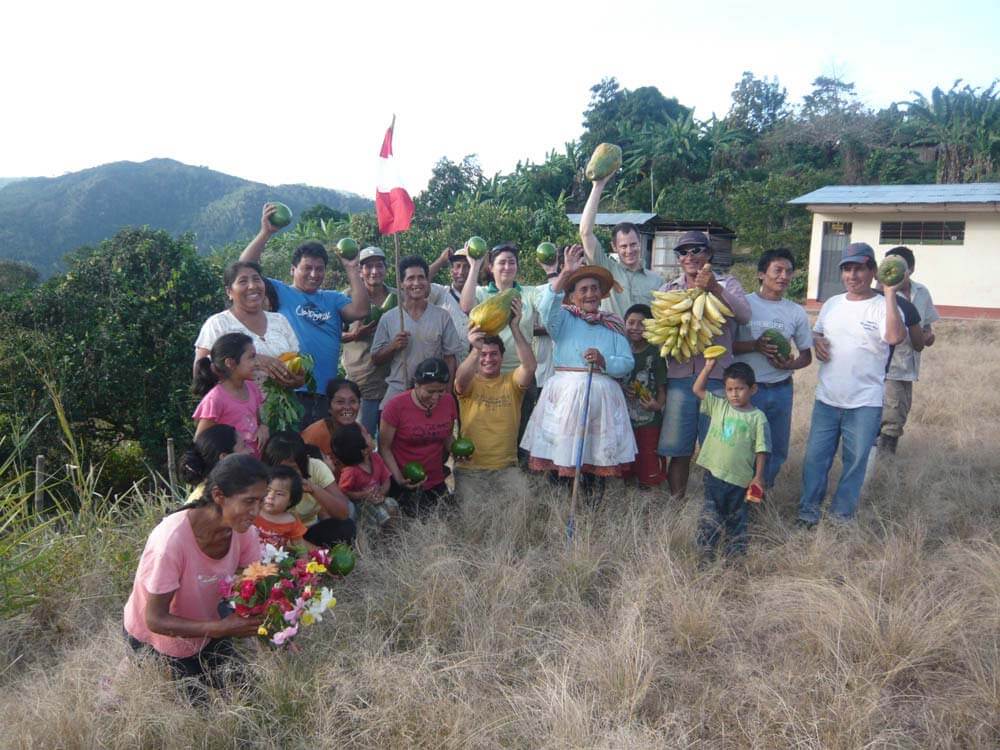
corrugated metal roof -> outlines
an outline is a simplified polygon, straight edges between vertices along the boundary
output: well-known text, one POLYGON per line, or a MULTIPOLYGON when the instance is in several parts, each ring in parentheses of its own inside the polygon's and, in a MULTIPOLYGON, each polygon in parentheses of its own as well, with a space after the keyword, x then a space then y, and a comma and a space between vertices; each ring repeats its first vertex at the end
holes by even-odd
MULTIPOLYGON (((655 213, 642 213, 635 212, 631 213, 598 213, 596 219, 597 226, 613 226, 624 222, 628 222, 639 225, 644 224, 657 216, 655 213)), ((577 225, 581 222, 582 213, 568 213, 567 216, 570 221, 577 225)))
POLYGON ((966 184, 881 185, 875 186, 827 186, 791 200, 789 204, 834 204, 838 205, 851 204, 933 204, 956 203, 983 203, 1000 202, 1000 183, 972 183, 966 184))

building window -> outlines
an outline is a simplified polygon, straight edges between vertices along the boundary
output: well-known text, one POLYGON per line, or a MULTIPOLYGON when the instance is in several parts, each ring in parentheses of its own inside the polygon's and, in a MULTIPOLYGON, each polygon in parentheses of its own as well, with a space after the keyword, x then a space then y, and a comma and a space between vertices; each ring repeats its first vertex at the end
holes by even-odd
POLYGON ((935 245, 964 245, 965 221, 944 222, 940 221, 930 221, 928 222, 882 222, 880 229, 880 245, 907 245, 912 244, 935 245))

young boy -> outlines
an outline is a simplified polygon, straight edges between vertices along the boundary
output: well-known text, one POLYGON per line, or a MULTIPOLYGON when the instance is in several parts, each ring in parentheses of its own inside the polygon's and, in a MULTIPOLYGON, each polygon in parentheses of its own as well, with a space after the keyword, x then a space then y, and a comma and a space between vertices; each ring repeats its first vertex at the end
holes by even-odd
POLYGON ((637 445, 637 457, 622 478, 636 477, 640 489, 651 489, 666 480, 665 460, 658 455, 657 448, 666 398, 667 372, 665 360, 660 356, 657 348, 645 340, 643 320, 653 317, 650 307, 644 304, 635 304, 626 311, 625 330, 635 361, 634 369, 623 387, 630 419, 637 445))
POLYGON ((698 543, 706 557, 714 556, 723 529, 726 534, 725 555, 745 554, 747 543, 747 506, 748 488, 758 497, 762 496, 766 459, 770 449, 769 427, 764 413, 751 405, 751 398, 756 391, 754 370, 746 363, 736 362, 725 369, 723 375, 726 397, 722 398, 706 391, 706 383, 716 360, 707 359, 691 390, 701 401, 701 412, 711 419, 706 439, 699 452, 697 463, 705 469, 704 480, 705 504, 698 532, 698 543))
POLYGON ((342 492, 357 504, 363 516, 371 521, 381 530, 388 530, 392 519, 398 516, 398 505, 396 501, 386 496, 391 487, 391 475, 382 458, 372 451, 361 426, 357 423, 337 427, 331 441, 331 451, 340 468, 338 484, 342 492))
POLYGON ((303 539, 307 530, 304 524, 288 511, 302 499, 303 489, 301 478, 295 470, 285 466, 276 466, 271 468, 268 489, 260 511, 253 521, 259 532, 259 537, 262 544, 271 544, 276 547, 299 546, 314 550, 315 546, 303 539))

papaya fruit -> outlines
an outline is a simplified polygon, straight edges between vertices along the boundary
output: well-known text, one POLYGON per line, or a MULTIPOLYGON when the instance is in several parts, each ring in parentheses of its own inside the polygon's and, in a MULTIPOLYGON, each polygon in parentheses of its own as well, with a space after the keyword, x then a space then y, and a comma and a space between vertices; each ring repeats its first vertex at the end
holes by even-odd
POLYGON ((474 453, 475 447, 471 439, 464 437, 460 437, 452 442, 451 449, 451 454, 457 458, 468 458, 474 453))
POLYGON ((718 345, 714 345, 706 348, 702 353, 705 359, 716 359, 724 355, 728 351, 725 347, 718 345))
POLYGON ((422 465, 416 461, 411 461, 402 468, 403 477, 408 481, 416 483, 417 482, 423 482, 426 478, 426 471, 422 465))
POLYGON ((298 375, 304 373, 304 363, 301 356, 296 356, 286 362, 286 366, 289 372, 294 375, 298 375))
POLYGON ((878 280, 885 286, 894 286, 903 281, 906 272, 908 268, 905 260, 898 256, 893 255, 886 257, 878 267, 877 276, 878 280))
POLYGON ((330 550, 330 562, 328 569, 333 573, 337 575, 344 576, 348 575, 354 568, 356 564, 356 556, 353 550, 346 544, 341 543, 333 546, 330 550))
POLYGON ((395 292, 390 292, 383 302, 381 306, 372 305, 368 314, 365 319, 366 324, 377 322, 387 312, 397 306, 398 302, 398 298, 395 292))
POLYGON ((291 223, 292 217, 292 213, 288 206, 282 203, 275 203, 277 209, 270 215, 269 220, 272 225, 278 228, 282 228, 287 226, 291 223))
POLYGON ((765 342, 776 347, 778 356, 781 360, 788 359, 791 355, 791 346, 789 341, 782 333, 775 329, 767 329, 761 335, 765 342))
POLYGON ((536 260, 542 265, 551 265, 556 263, 557 257, 557 248, 553 243, 545 241, 539 244, 536 249, 536 260))
POLYGON ((353 260, 358 256, 359 248, 357 241, 349 237, 345 237, 338 241, 336 245, 337 252, 344 260, 353 260))
POLYGON ((603 179, 612 174, 620 168, 622 163, 622 149, 616 144, 602 143, 594 151, 587 165, 585 172, 587 179, 591 181, 603 179))
POLYGON ((398 303, 398 295, 394 292, 390 292, 380 307, 382 314, 396 307, 398 303))
POLYGON ((512 303, 515 296, 520 296, 516 289, 511 288, 490 297, 472 309, 469 314, 469 320, 470 326, 477 326, 488 335, 498 335, 509 323, 512 303))
POLYGON ((470 258, 475 259, 481 259, 486 255, 488 247, 485 240, 478 236, 472 236, 467 242, 467 251, 470 258))

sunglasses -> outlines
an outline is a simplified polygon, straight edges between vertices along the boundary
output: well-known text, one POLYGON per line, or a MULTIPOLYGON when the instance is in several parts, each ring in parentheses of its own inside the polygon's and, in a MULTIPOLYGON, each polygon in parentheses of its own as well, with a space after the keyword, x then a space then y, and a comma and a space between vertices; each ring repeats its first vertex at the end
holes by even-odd
POLYGON ((682 248, 674 251, 678 257, 684 257, 689 254, 694 255, 699 255, 708 251, 708 248, 704 246, 696 246, 694 247, 682 248))
POLYGON ((447 371, 443 372, 436 368, 419 371, 415 376, 415 381, 425 383, 429 381, 443 384, 447 384, 449 381, 449 374, 447 371))

